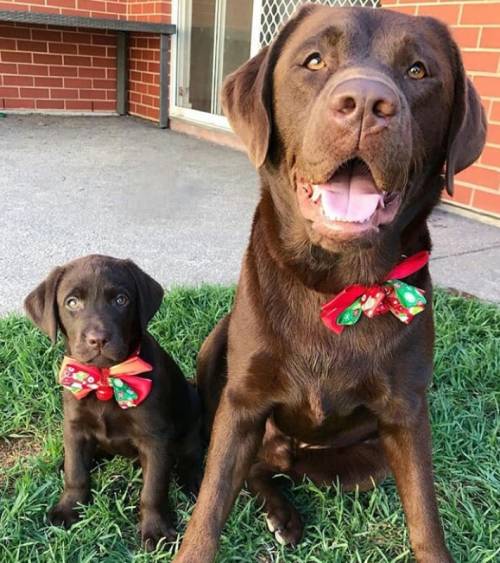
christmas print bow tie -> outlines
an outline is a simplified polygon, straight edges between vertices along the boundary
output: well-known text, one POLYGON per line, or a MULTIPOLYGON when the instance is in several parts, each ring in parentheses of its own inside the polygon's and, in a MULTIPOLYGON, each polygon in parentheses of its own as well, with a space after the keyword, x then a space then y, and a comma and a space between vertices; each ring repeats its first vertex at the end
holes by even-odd
POLYGON ((363 314, 369 318, 390 312, 405 324, 409 324, 417 314, 423 311, 427 302, 421 289, 403 282, 401 280, 423 268, 429 261, 429 251, 421 251, 398 264, 386 277, 382 284, 373 286, 353 285, 346 288, 321 307, 321 319, 328 328, 337 334, 341 333, 346 326, 355 324, 363 314))
POLYGON ((83 364, 65 355, 59 374, 59 381, 62 386, 71 392, 76 399, 82 399, 92 392, 96 390, 96 398, 102 401, 110 400, 113 396, 122 409, 138 406, 149 395, 152 385, 152 380, 135 375, 152 371, 153 367, 139 357, 138 352, 123 362, 108 368, 101 368, 83 364))

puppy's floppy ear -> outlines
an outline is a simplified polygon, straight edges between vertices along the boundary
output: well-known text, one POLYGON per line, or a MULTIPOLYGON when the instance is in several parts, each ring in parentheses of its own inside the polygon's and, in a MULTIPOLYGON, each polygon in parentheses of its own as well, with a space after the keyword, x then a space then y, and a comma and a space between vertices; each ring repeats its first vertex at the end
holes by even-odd
POLYGON ((148 324, 161 305, 164 293, 162 286, 130 260, 126 260, 126 265, 134 279, 136 284, 138 299, 138 312, 141 325, 141 330, 145 332, 148 324))
POLYGON ((317 7, 313 4, 306 4, 299 9, 294 16, 288 21, 272 44, 263 48, 259 53, 240 67, 226 78, 223 84, 221 97, 223 110, 233 129, 246 146, 250 160, 257 169, 263 165, 267 157, 272 129, 272 93, 273 73, 277 58, 287 38, 302 20, 317 7))
POLYGON ((57 302, 57 289, 65 268, 57 267, 50 273, 48 277, 31 292, 26 298, 24 302, 25 311, 34 324, 47 334, 54 344, 57 338, 57 332, 59 324, 57 302))
POLYGON ((452 46, 455 62, 455 85, 451 121, 449 126, 446 168, 446 188, 449 195, 453 195, 454 181, 454 175, 471 165, 480 155, 485 144, 487 125, 485 113, 481 103, 480 98, 471 81, 467 78, 460 53, 457 46, 453 41, 452 46))

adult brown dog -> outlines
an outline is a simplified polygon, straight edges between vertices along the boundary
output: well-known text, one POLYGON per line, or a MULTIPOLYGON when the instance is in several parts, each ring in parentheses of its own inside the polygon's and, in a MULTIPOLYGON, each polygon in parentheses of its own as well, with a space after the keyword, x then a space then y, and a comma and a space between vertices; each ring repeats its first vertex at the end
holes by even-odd
POLYGON ((432 376, 433 332, 430 277, 426 266, 404 281, 425 291, 429 304, 408 326, 389 313, 363 319, 336 335, 320 321, 321 306, 350 284, 378 285, 403 258, 431 248, 426 220, 444 185, 451 194, 454 174, 471 164, 480 154, 485 140, 485 122, 478 96, 465 75, 458 48, 444 25, 432 18, 412 17, 384 10, 340 9, 306 5, 290 20, 273 43, 227 78, 223 90, 223 107, 233 127, 246 144, 251 160, 259 170, 262 190, 232 312, 215 327, 200 352, 198 378, 212 430, 207 466, 198 501, 176 561, 199 563, 213 560, 224 523, 243 481, 262 499, 270 528, 281 543, 297 543, 302 535, 302 520, 271 478, 278 472, 327 484, 339 479, 344 488, 367 487, 393 471, 405 512, 415 555, 419 562, 433 563, 453 561, 443 539, 434 490, 426 391, 432 376))
POLYGON ((176 536, 168 509, 168 492, 171 469, 175 467, 181 481, 189 491, 196 492, 201 478, 201 415, 199 399, 194 388, 188 384, 178 366, 146 330, 148 323, 160 306, 163 295, 162 287, 131 261, 95 255, 78 259, 54 270, 25 300, 26 310, 33 322, 55 341, 59 329, 63 334, 67 353, 73 360, 82 363, 84 369, 92 368, 107 369, 137 355, 151 366, 152 370, 136 375, 152 381, 151 390, 138 406, 122 409, 110 392, 106 400, 99 400, 99 389, 78 400, 68 388, 64 392, 64 493, 49 515, 51 522, 69 527, 78 519, 77 504, 90 501, 90 465, 98 452, 139 458, 143 471, 143 486, 140 502, 142 540, 147 548, 153 548, 162 537, 172 541, 176 536))

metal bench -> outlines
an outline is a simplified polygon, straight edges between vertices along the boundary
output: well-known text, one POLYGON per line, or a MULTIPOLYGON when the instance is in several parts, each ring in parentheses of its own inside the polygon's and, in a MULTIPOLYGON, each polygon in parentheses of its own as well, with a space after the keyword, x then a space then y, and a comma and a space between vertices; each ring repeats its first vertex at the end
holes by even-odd
POLYGON ((106 30, 115 31, 117 36, 117 99, 116 110, 119 115, 126 115, 128 111, 128 32, 142 32, 160 34, 160 110, 159 125, 164 128, 168 126, 168 99, 169 85, 168 81, 169 49, 169 39, 176 31, 176 26, 172 24, 142 22, 100 18, 95 18, 23 11, 16 11, 0 10, 0 21, 20 23, 106 30))

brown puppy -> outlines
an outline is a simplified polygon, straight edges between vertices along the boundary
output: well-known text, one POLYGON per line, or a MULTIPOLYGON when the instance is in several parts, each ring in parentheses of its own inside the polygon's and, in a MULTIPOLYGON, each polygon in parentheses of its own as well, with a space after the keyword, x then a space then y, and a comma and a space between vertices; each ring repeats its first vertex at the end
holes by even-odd
POLYGON ((175 467, 181 481, 189 491, 196 492, 201 476, 200 413, 198 396, 173 360, 146 331, 148 323, 160 306, 164 294, 161 286, 131 261, 95 255, 78 259, 54 270, 26 299, 25 308, 31 320, 55 342, 58 328, 64 336, 67 356, 60 376, 64 379, 64 492, 56 506, 50 511, 49 518, 54 523, 70 526, 78 519, 77 504, 89 502, 91 462, 98 452, 139 458, 143 471, 144 482, 140 500, 141 536, 146 548, 153 548, 161 538, 174 539, 176 534, 169 517, 168 504, 168 491, 171 469, 175 467), (81 391, 81 370, 89 375, 85 382, 92 388, 81 391), (124 388, 123 382, 129 384, 133 394, 120 395, 124 388), (126 369, 108 369, 128 359, 126 369), (124 379, 107 380, 116 373, 124 375, 124 379), (131 361, 137 364, 134 370, 131 361))
MULTIPOLYGON (((225 112, 260 173, 262 191, 232 313, 218 324, 206 341, 199 355, 198 380, 212 430, 207 466, 198 501, 176 561, 199 563, 213 560, 224 523, 243 481, 262 499, 270 528, 281 543, 298 543, 302 533, 301 517, 280 491, 272 475, 283 472, 299 479, 306 475, 319 484, 340 481, 345 488, 367 488, 393 471, 407 519, 416 560, 427 563, 452 562, 444 541, 434 491, 426 391, 432 376, 433 334, 431 283, 427 266, 421 263, 412 275, 390 273, 395 266, 424 258, 431 245, 426 220, 445 183, 451 194, 454 174, 471 164, 481 153, 485 137, 485 120, 477 94, 466 77, 458 49, 445 26, 432 18, 412 17, 380 9, 335 9, 307 4, 282 29, 275 42, 227 78, 222 94, 225 112), (321 307, 346 288, 355 292, 364 284, 366 314, 351 326, 340 327, 331 322, 338 311, 321 307), (408 304, 421 294, 410 287, 403 292, 408 311, 398 311, 392 291, 402 287, 400 280, 425 291, 427 303, 423 311, 408 304), (379 287, 390 277, 398 283, 379 287)), ((350 310, 342 321, 353 323, 356 311, 350 310)))

